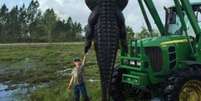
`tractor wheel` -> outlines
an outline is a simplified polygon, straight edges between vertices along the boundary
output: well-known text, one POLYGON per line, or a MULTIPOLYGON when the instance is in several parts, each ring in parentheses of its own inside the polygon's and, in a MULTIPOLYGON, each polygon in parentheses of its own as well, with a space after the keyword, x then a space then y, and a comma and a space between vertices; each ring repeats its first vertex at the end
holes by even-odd
POLYGON ((201 68, 197 66, 193 66, 180 71, 178 71, 170 76, 167 80, 165 85, 164 94, 164 101, 201 101, 201 68))
POLYGON ((123 86, 121 82, 122 76, 122 74, 119 69, 115 68, 114 69, 114 70, 112 74, 111 86, 110 84, 111 87, 110 92, 111 98, 112 96, 113 101, 124 101, 125 100, 123 94, 123 86))

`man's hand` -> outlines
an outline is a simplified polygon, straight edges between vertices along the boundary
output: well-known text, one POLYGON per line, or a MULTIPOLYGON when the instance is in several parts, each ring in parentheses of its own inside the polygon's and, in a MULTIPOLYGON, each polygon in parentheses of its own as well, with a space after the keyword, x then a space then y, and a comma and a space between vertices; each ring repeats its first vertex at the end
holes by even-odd
POLYGON ((67 88, 67 92, 70 93, 71 93, 71 90, 72 88, 70 84, 67 88))
POLYGON ((69 85, 68 83, 68 85, 67 90, 70 91, 71 91, 72 86, 73 82, 73 78, 74 79, 72 75, 69 85))
POLYGON ((85 65, 86 61, 86 55, 87 57, 88 53, 86 53, 83 58, 82 64, 85 65))
POLYGON ((69 84, 68 88, 69 92, 71 90, 71 86, 69 84))

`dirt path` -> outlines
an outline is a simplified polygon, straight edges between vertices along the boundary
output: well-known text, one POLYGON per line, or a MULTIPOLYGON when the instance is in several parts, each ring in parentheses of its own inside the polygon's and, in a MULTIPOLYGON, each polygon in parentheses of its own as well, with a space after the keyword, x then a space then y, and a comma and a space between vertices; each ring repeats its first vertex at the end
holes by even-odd
POLYGON ((74 45, 85 44, 82 42, 65 42, 61 43, 12 43, 4 44, 0 44, 0 46, 42 46, 55 45, 74 45))

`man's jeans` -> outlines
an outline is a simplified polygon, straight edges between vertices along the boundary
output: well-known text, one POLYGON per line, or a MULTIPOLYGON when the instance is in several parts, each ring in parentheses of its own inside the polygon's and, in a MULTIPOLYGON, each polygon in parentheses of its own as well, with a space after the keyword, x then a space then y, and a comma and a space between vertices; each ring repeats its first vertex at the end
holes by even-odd
POLYGON ((84 83, 80 83, 82 84, 75 85, 74 90, 75 101, 80 101, 80 92, 82 94, 83 98, 84 101, 89 101, 89 99, 87 93, 86 88, 84 83))

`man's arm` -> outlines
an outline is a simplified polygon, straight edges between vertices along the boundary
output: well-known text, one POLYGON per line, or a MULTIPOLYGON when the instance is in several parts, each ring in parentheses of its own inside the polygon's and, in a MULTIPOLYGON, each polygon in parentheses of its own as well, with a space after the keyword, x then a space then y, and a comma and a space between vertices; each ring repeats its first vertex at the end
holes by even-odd
POLYGON ((74 77, 72 76, 68 86, 68 89, 71 89, 73 82, 74 77))
POLYGON ((86 55, 88 54, 85 54, 83 58, 82 65, 83 67, 85 65, 86 61, 86 55))

